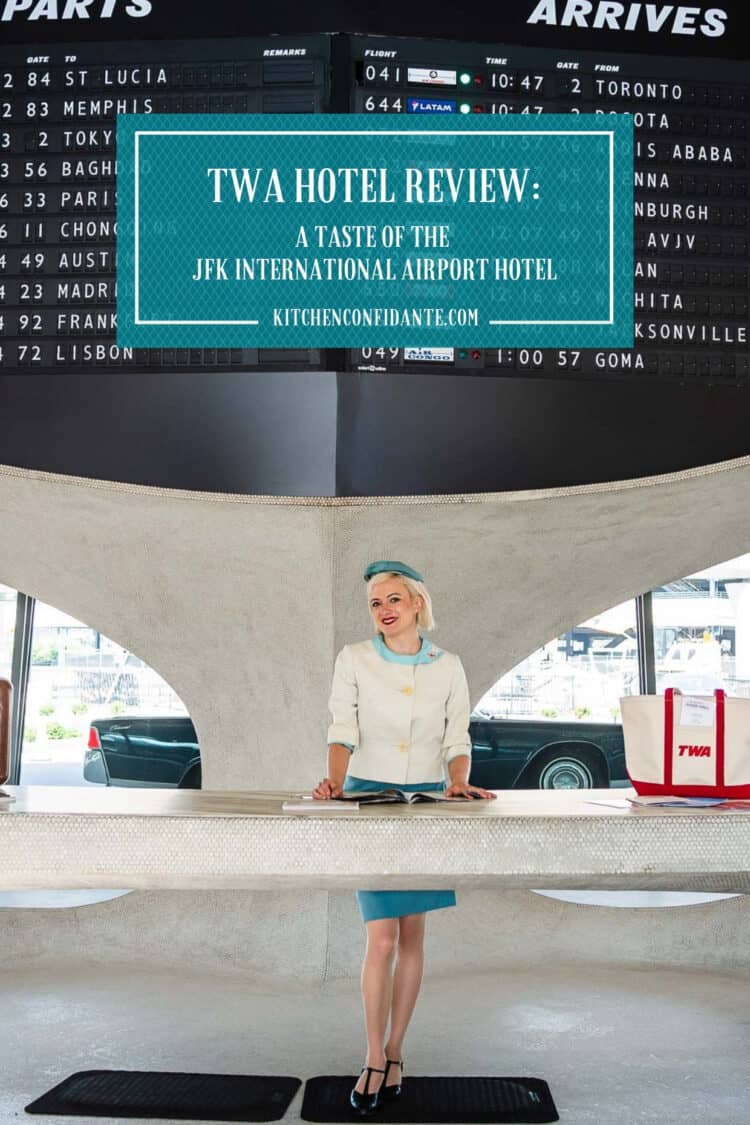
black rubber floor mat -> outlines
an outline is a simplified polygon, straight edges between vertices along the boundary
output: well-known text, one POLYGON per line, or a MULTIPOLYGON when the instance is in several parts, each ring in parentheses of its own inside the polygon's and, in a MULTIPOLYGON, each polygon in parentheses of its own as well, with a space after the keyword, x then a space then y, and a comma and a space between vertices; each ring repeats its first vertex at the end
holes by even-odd
POLYGON ((27 1113, 90 1116, 159 1118, 260 1122, 280 1120, 302 1082, 292 1077, 111 1070, 89 1070, 74 1074, 25 1107, 27 1113))
MULTIPOLYGON (((399 1099, 380 1103, 372 1118, 385 1122, 402 1123, 535 1123, 557 1122, 559 1117, 546 1082, 540 1079, 524 1077, 405 1077, 399 1099)), ((356 1082, 356 1077, 314 1077, 306 1083, 301 1115, 304 1120, 316 1122, 350 1122, 361 1117, 349 1104, 349 1094, 356 1082)))

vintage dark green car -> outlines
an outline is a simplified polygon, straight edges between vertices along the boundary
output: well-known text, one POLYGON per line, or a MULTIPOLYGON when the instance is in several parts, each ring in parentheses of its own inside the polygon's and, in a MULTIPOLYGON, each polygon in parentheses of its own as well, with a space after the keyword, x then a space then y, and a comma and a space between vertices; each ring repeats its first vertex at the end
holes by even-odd
POLYGON ((116 786, 201 788, 200 752, 194 726, 189 716, 121 717, 97 720, 90 725, 88 745, 84 760, 83 774, 86 781, 116 786))
MULTIPOLYGON (((471 722, 472 756, 471 783, 489 789, 577 789, 607 787, 613 784, 627 784, 622 728, 619 724, 553 719, 486 719, 474 717, 471 722)), ((92 722, 84 765, 84 778, 90 782, 120 786, 201 788, 200 752, 193 723, 188 716, 148 717, 121 717, 92 722)))

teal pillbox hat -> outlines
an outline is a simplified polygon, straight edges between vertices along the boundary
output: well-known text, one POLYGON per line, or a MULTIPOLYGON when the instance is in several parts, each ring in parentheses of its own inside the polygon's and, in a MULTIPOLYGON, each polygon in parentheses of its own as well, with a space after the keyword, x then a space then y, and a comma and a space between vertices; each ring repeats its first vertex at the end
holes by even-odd
POLYGON ((424 582, 423 576, 413 568, 399 561, 385 560, 377 560, 367 565, 364 574, 364 580, 368 581, 375 575, 381 573, 394 573, 401 574, 415 581, 424 582))

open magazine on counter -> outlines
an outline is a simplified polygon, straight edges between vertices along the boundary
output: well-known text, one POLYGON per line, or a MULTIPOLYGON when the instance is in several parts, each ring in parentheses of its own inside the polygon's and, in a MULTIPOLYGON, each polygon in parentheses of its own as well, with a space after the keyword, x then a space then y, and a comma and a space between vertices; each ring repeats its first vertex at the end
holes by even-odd
POLYGON ((293 799, 282 802, 282 811, 297 812, 315 812, 327 810, 339 811, 354 808, 367 804, 389 804, 404 803, 408 804, 446 802, 444 803, 470 802, 478 798, 470 797, 449 797, 438 791, 427 791, 407 792, 397 788, 379 790, 350 792, 332 799, 318 800, 307 794, 298 794, 293 799))

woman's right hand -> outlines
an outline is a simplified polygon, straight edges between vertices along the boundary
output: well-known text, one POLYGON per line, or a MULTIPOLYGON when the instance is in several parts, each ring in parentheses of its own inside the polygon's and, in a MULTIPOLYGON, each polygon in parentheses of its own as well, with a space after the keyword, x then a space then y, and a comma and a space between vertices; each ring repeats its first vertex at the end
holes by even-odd
POLYGON ((338 784, 326 777, 318 785, 312 792, 313 798, 319 800, 336 798, 341 796, 343 791, 342 785, 338 784))

